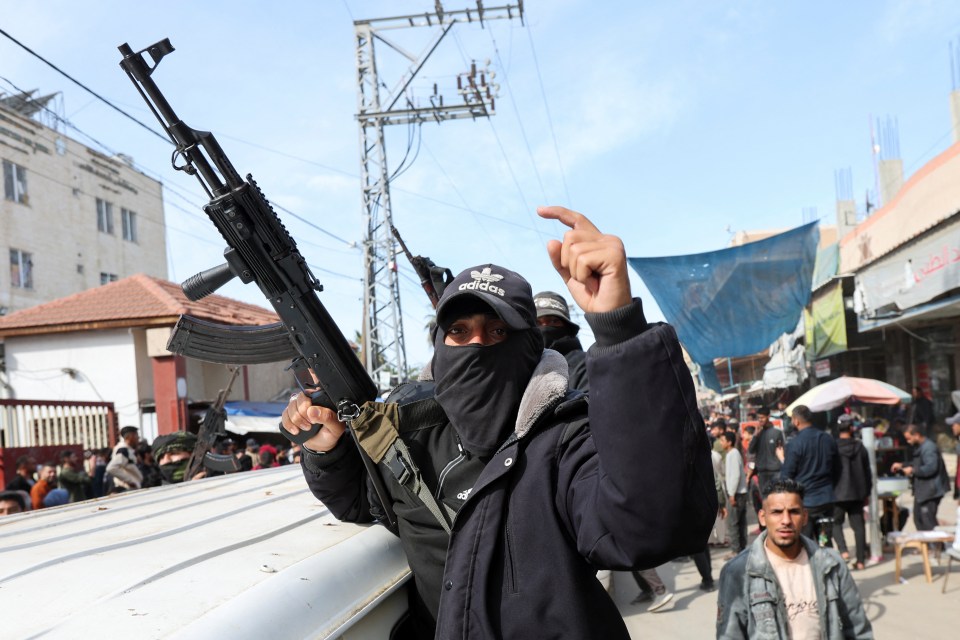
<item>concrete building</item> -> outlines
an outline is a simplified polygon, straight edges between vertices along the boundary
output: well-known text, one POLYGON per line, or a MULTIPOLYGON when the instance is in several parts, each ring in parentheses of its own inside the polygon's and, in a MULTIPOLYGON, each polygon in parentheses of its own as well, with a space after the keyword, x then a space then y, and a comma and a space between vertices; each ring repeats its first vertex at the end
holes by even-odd
MULTIPOLYGON (((182 314, 221 324, 242 326, 271 324, 279 321, 273 311, 213 294, 195 303, 186 298, 178 284, 140 274, 0 317, 0 338, 5 341, 5 371, 0 371, 0 382, 5 388, 5 394, 17 399, 29 399, 113 402, 120 426, 137 425, 146 439, 185 428, 196 418, 190 411, 205 409, 226 384, 230 374, 227 367, 173 355, 165 348, 174 324, 182 314)), ((244 366, 228 400, 268 401, 286 394, 295 381, 286 368, 289 362, 244 366)))
POLYGON ((108 157, 29 117, 46 108, 27 95, 0 98, 0 160, 3 182, 0 204, 0 253, 9 266, 0 273, 0 315, 56 299, 137 273, 163 278, 168 277, 161 183, 133 169, 132 160, 124 156, 108 157))

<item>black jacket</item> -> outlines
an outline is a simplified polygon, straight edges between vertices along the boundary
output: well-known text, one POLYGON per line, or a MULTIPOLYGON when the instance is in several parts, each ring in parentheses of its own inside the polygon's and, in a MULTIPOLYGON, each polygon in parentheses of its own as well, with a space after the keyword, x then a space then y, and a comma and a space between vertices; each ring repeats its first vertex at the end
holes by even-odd
POLYGON ((784 444, 783 431, 771 425, 754 435, 750 442, 748 453, 754 456, 755 468, 757 472, 778 472, 782 465, 776 454, 777 447, 784 444))
POLYGON ((914 498, 917 503, 939 498, 946 494, 949 489, 949 480, 943 460, 934 442, 927 437, 923 442, 916 446, 912 452, 910 464, 913 468, 912 478, 914 498))
MULTIPOLYGON (((638 301, 628 307, 605 314, 587 314, 598 340, 587 357, 592 387, 588 425, 582 419, 583 403, 567 402, 566 362, 547 350, 525 393, 516 430, 485 464, 468 459, 460 480, 451 479, 464 462, 450 466, 459 455, 455 430, 443 417, 423 421, 430 424, 400 425, 400 431, 428 485, 458 511, 449 540, 428 510, 383 472, 399 523, 399 534, 424 600, 437 616, 437 638, 629 638, 618 609, 594 576, 598 569, 652 568, 674 557, 703 549, 718 510, 709 450, 692 383, 674 330, 665 324, 647 327, 638 301)), ((311 489, 338 518, 369 522, 369 499, 362 480, 364 473, 356 451, 342 442, 325 457, 307 453, 303 457, 304 474, 311 489)))
POLYGON ((809 508, 836 502, 833 490, 833 485, 840 472, 840 463, 836 444, 832 436, 811 425, 799 432, 786 446, 784 463, 781 469, 781 477, 794 479, 805 487, 804 506, 809 508))
POLYGON ((853 438, 838 438, 837 445, 840 461, 840 473, 834 487, 835 499, 839 502, 863 500, 870 494, 872 477, 869 465, 868 454, 861 441, 853 438))

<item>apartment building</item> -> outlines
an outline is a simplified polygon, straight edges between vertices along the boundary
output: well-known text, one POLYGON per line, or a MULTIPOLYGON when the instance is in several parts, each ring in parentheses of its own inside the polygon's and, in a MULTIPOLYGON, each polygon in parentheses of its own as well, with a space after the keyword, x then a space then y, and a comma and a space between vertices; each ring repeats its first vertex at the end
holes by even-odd
POLYGON ((96 151, 31 117, 39 108, 27 95, 0 98, 0 160, 4 177, 0 202, 0 257, 6 257, 9 267, 0 270, 0 315, 56 299, 138 273, 166 279, 167 275, 166 250, 161 183, 135 170, 131 159, 122 155, 112 157, 96 151))

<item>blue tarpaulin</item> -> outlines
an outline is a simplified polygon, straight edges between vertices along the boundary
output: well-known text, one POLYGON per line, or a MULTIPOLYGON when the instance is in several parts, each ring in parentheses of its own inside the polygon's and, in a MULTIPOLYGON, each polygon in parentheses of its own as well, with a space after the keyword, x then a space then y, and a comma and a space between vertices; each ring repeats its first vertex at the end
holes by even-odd
POLYGON ((805 306, 809 301, 819 233, 815 222, 772 237, 737 247, 699 254, 653 258, 628 258, 629 263, 644 281, 669 323, 674 326, 682 343, 691 357, 701 368, 701 376, 705 385, 720 392, 720 386, 712 363, 715 358, 751 355, 765 349, 782 334, 794 330, 805 306))

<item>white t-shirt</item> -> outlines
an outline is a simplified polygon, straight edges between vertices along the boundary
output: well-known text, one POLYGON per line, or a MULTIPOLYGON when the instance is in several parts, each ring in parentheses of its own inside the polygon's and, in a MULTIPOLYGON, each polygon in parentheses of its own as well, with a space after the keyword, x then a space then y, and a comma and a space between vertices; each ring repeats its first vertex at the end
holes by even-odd
POLYGON ((804 548, 795 559, 789 560, 773 553, 764 544, 764 550, 778 581, 785 604, 789 635, 792 640, 817 640, 821 639, 817 596, 814 584, 814 578, 807 553, 804 548))

